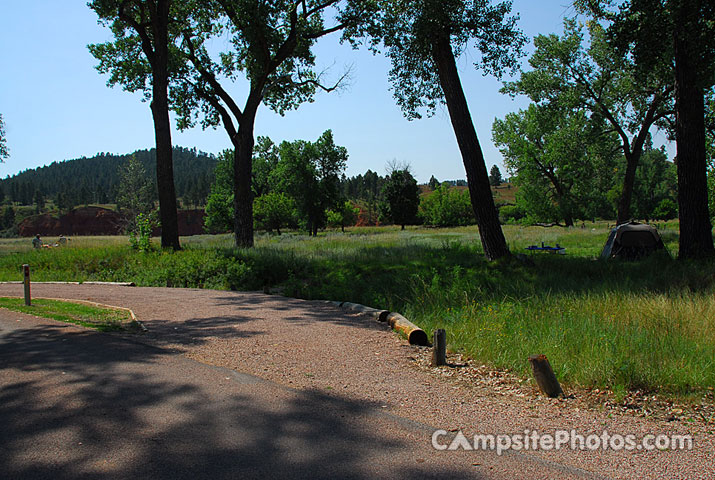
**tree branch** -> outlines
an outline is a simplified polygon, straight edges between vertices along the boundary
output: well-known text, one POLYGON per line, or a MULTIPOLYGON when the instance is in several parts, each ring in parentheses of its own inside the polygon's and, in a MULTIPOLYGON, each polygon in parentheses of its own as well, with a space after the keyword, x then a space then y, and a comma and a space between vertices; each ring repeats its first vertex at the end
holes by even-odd
POLYGON ((207 91, 201 86, 197 84, 190 83, 194 88, 198 95, 211 105, 220 115, 225 129, 234 145, 236 144, 236 137, 237 131, 230 114, 222 104, 218 101, 214 95, 207 91))
MULTIPOLYGON (((151 25, 151 22, 145 23, 139 23, 126 12, 126 7, 131 3, 131 0, 125 0, 118 6, 118 17, 133 28, 140 37, 142 45, 142 49, 153 70, 155 66, 155 52, 150 38, 146 30, 147 26, 151 25)), ((144 16, 144 10, 142 5, 140 5, 142 20, 144 16)))
POLYGON ((228 93, 223 88, 218 81, 213 73, 205 69, 197 58, 195 49, 189 32, 183 31, 184 43, 188 49, 188 57, 191 62, 204 80, 209 84, 216 94, 227 106, 238 122, 241 123, 243 116, 243 112, 228 93))

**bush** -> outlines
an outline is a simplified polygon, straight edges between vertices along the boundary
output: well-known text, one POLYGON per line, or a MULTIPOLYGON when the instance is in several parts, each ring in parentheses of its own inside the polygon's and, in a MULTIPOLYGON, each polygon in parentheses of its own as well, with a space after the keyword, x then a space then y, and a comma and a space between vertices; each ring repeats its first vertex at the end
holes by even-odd
POLYGON ((253 207, 254 223, 256 229, 262 229, 268 231, 276 230, 279 235, 281 234, 280 229, 287 226, 293 226, 296 224, 297 210, 294 200, 284 193, 271 192, 255 199, 253 207))
POLYGON ((442 227, 459 226, 475 224, 476 222, 468 191, 454 188, 450 188, 446 185, 440 185, 432 194, 422 197, 419 210, 419 216, 424 222, 427 225, 442 227))
POLYGON ((344 231, 345 226, 354 226, 358 220, 358 216, 360 212, 360 207, 354 206, 352 201, 346 200, 335 209, 327 211, 327 222, 330 227, 340 227, 344 231))
POLYGON ((139 213, 136 217, 134 224, 136 225, 129 233, 129 241, 133 249, 144 252, 152 251, 151 236, 153 228, 153 222, 150 216, 142 213, 139 213))
POLYGON ((526 217, 526 213, 517 205, 504 205, 499 209, 499 213, 500 221, 503 223, 513 224, 518 222, 526 217))
POLYGON ((676 204, 672 199, 667 198, 663 199, 653 211, 653 217, 659 220, 670 220, 678 217, 678 208, 676 204))

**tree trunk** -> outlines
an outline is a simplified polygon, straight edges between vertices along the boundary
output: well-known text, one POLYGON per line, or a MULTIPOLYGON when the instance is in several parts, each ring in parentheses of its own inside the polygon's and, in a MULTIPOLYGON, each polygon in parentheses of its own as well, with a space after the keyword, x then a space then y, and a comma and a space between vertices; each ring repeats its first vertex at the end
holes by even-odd
POLYGON ((704 111, 704 93, 702 88, 698 86, 697 73, 699 58, 693 58, 692 53, 698 51, 697 47, 689 44, 687 32, 683 32, 676 28, 674 42, 675 49, 676 133, 678 192, 680 230, 679 259, 700 258, 713 255, 715 251, 713 247, 712 230, 708 209, 707 176, 705 140, 704 111))
POLYGON ((483 155, 464 93, 448 35, 442 35, 434 41, 432 54, 438 73, 441 87, 444 93, 451 121, 464 163, 472 206, 476 217, 482 244, 487 258, 493 260, 510 255, 501 227, 491 191, 488 174, 483 155))
POLYGON ((169 0, 158 0, 156 14, 153 22, 154 40, 155 49, 154 54, 154 63, 152 67, 153 87, 151 107, 155 130, 156 152, 156 167, 161 229, 161 246, 180 251, 176 198, 173 171, 172 146, 168 99, 168 30, 169 0))
POLYGON ((626 170, 623 184, 623 188, 619 200, 616 225, 628 222, 631 218, 631 205, 637 167, 640 159, 641 154, 640 149, 638 150, 626 155, 626 170))
POLYGON ((569 213, 564 215, 564 221, 565 227, 573 227, 574 225, 574 221, 572 215, 569 213))
POLYGON ((237 141, 234 145, 234 213, 234 225, 235 245, 240 248, 249 248, 254 246, 253 213, 253 195, 251 187, 252 181, 252 156, 254 144, 253 129, 253 118, 246 114, 237 134, 237 141))

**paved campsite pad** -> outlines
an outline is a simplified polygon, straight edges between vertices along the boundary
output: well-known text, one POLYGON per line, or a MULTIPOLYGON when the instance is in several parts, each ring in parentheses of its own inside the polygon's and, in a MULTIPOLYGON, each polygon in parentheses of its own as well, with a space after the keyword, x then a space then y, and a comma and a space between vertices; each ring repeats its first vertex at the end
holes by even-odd
MULTIPOLYGON (((92 340, 84 343, 87 348, 98 338, 159 352, 144 363, 136 358, 144 355, 127 355, 119 364, 149 374, 155 369, 178 379, 154 389, 154 381, 117 373, 122 380, 114 391, 109 377, 103 385, 114 392, 124 388, 152 397, 121 409, 130 419, 141 418, 138 427, 129 432, 135 454, 146 461, 146 453, 165 452, 185 428, 221 444, 212 453, 197 442, 178 442, 181 446, 168 453, 176 455, 180 466, 192 457, 197 464, 224 465, 227 472, 233 471, 219 459, 223 453, 239 457, 263 445, 267 460, 302 473, 314 469, 318 463, 306 460, 302 455, 324 457, 328 465, 342 466, 330 453, 310 443, 321 445, 345 441, 339 449, 350 469, 335 471, 336 475, 359 478, 376 472, 365 466, 369 464, 383 469, 378 472, 403 477, 434 473, 445 467, 445 475, 466 473, 486 477, 521 477, 530 471, 535 478, 588 475, 587 473, 622 478, 707 477, 715 463, 714 435, 692 431, 678 422, 653 422, 639 418, 608 417, 603 413, 570 409, 568 403, 478 391, 413 367, 418 347, 412 347, 387 329, 387 327, 359 314, 350 314, 321 302, 309 302, 254 293, 83 285, 33 285, 33 295, 72 298, 130 307, 150 331, 138 337, 82 333, 92 340), (510 452, 498 458, 493 452, 435 452, 430 446, 433 428, 462 429, 468 437, 476 433, 513 434, 529 429, 552 434, 556 430, 574 430, 583 435, 608 431, 611 434, 695 434, 695 448, 691 451, 573 451, 510 452), (290 409, 293 414, 286 417, 248 409, 253 400, 236 403, 261 388, 269 389, 256 401, 273 405, 265 408, 290 409), (253 424, 260 437, 253 439, 240 435, 243 447, 233 444, 225 438, 233 428, 243 431, 243 421, 253 424), (162 418, 173 415, 189 415, 166 429, 162 418), (234 418, 242 409, 250 414, 224 425, 216 419, 234 418), (203 369, 200 378, 182 374, 187 368, 203 369), (153 408, 168 408, 163 414, 151 414, 153 408), (212 386, 209 373, 221 372, 212 386), (302 432, 296 443, 290 432, 302 432), (328 421, 329 428, 314 427, 328 421), (348 451, 355 448, 354 463, 348 451), (379 447, 383 441, 395 447, 379 447)), ((8 380, 19 373, 33 375, 23 362, 2 370, 3 396, 12 393, 14 383, 8 380)), ((97 368, 96 377, 75 379, 73 386, 100 381, 102 368, 97 368)), ((0 286, 0 295, 17 294, 13 285, 0 286)), ((38 371, 59 369, 37 360, 38 371)), ((163 460, 150 463, 160 470, 168 468, 163 460)), ((86 465, 103 457, 93 454, 86 456, 86 465)), ((28 436, 26 446, 34 445, 36 435, 28 436)), ((3 332, 3 342, 18 342, 3 332)), ((53 435, 39 436, 51 445, 53 435)), ((95 437, 102 438, 99 425, 95 437)))

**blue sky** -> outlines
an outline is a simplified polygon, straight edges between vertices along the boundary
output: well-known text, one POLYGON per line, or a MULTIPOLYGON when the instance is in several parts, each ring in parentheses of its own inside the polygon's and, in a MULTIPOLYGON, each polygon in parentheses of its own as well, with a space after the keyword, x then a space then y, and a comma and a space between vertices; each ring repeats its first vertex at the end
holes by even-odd
MULTIPOLYGON (((3 116, 10 156, 0 167, 0 177, 53 162, 106 152, 122 154, 154 146, 153 126, 148 103, 141 102, 141 96, 106 86, 106 77, 95 70, 96 61, 89 53, 85 45, 111 40, 110 31, 97 24, 97 17, 82 0, 0 0, 0 112, 3 116)), ((385 58, 339 45, 335 37, 319 43, 316 53, 319 65, 333 66, 336 78, 346 66, 353 66, 348 89, 339 93, 319 94, 314 101, 281 117, 262 107, 257 118, 256 135, 267 135, 276 142, 298 139, 315 140, 325 129, 332 129, 337 144, 347 147, 350 156, 346 173, 350 176, 372 170, 384 175, 388 162, 409 163, 418 180, 425 183, 432 174, 441 180, 465 178, 462 162, 446 110, 439 111, 435 117, 410 122, 405 119, 393 99, 387 79, 389 64, 385 58)), ((504 173, 500 155, 491 142, 491 125, 495 118, 527 105, 524 99, 515 100, 499 94, 500 82, 475 70, 467 54, 459 60, 463 83, 488 166, 498 164, 504 173)), ((561 32, 563 14, 574 14, 569 2, 556 0, 514 0, 514 11, 521 15, 520 27, 530 39, 541 33, 561 32)), ((216 154, 230 145, 224 129, 202 130, 198 127, 185 132, 172 131, 174 144, 216 154)), ((235 98, 243 99, 243 91, 236 85, 235 98)))

